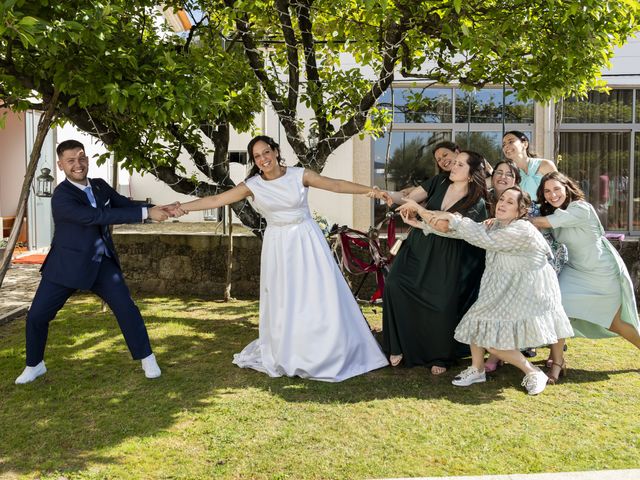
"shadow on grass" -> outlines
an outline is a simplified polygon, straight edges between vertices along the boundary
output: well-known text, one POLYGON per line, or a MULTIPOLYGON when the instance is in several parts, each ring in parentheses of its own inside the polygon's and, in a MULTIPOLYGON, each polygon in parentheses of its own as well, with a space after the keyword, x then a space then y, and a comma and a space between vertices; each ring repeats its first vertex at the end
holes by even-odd
MULTIPOLYGON (((117 463, 118 459, 102 455, 100 451, 125 443, 128 439, 159 434, 174 426, 183 412, 205 408, 214 399, 234 392, 255 389, 277 395, 288 402, 328 404, 365 402, 391 398, 438 399, 460 404, 476 405, 504 400, 503 389, 520 388, 521 374, 514 368, 505 367, 490 377, 488 383, 467 388, 455 388, 449 383, 459 368, 455 366, 443 376, 432 377, 426 368, 386 368, 339 383, 326 383, 294 378, 271 378, 259 372, 240 369, 231 363, 232 356, 258 335, 258 325, 248 319, 257 317, 257 309, 233 304, 216 304, 215 319, 206 318, 206 302, 146 299, 140 303, 163 374, 161 378, 152 381, 145 379, 139 363, 131 361, 114 317, 96 313, 96 302, 72 302, 60 314, 60 319, 52 323, 47 350, 48 373, 34 383, 20 387, 13 385, 13 379, 21 371, 24 359, 23 332, 17 325, 10 326, 11 334, 0 339, 0 368, 3 373, 0 385, 0 431, 4 432, 0 440, 0 473, 36 474, 36 472, 79 471, 91 464, 117 463), (174 308, 170 317, 153 315, 154 308, 174 308), (201 313, 202 318, 192 318, 190 311, 201 313)), ((567 382, 595 382, 629 370, 598 372, 571 370, 567 382)))

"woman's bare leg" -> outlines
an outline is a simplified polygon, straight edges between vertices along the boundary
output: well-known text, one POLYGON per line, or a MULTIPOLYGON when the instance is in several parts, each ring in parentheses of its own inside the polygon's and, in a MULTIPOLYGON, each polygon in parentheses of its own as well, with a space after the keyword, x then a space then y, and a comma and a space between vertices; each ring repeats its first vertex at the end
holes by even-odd
POLYGON ((640 349, 640 334, 636 328, 632 325, 621 320, 621 307, 615 315, 609 330, 619 335, 640 349))
POLYGON ((555 383, 560 378, 561 373, 565 367, 564 350, 565 339, 560 339, 554 344, 550 345, 550 357, 553 362, 549 368, 548 375, 555 383))
POLYGON ((524 356, 520 351, 516 350, 498 350, 490 347, 489 352, 497 357, 504 362, 508 362, 516 367, 526 374, 532 373, 538 371, 524 356))
POLYGON ((470 347, 472 359, 472 366, 476 368, 480 372, 485 371, 485 360, 484 362, 485 349, 474 344, 471 344, 470 347))

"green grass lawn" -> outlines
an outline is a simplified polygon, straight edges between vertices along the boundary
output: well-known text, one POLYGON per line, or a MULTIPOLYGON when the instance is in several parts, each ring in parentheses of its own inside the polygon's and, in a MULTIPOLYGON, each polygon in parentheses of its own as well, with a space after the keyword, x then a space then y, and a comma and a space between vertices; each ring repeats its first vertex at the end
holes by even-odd
MULTIPOLYGON (((425 368, 387 368, 337 384, 290 378, 274 378, 231 365, 232 355, 257 336, 257 302, 220 303, 195 299, 145 298, 139 301, 163 375, 155 381, 145 379, 139 363, 132 361, 112 315, 100 313, 100 304, 94 297, 80 296, 69 302, 51 326, 46 359, 49 372, 32 384, 19 387, 12 383, 24 366, 23 320, 0 327, 0 477, 55 479, 159 478, 184 479, 214 478, 243 479, 364 478, 515 473, 640 468, 640 352, 621 339, 593 341, 571 339, 567 356, 569 376, 562 384, 548 387, 539 397, 528 397, 520 383, 522 375, 509 365, 492 375, 489 382, 462 389, 449 384, 459 366, 441 377, 431 377, 425 368)), ((366 310, 370 323, 380 326, 380 311, 366 310)), ((542 348, 536 360, 542 363, 548 351, 542 348)))

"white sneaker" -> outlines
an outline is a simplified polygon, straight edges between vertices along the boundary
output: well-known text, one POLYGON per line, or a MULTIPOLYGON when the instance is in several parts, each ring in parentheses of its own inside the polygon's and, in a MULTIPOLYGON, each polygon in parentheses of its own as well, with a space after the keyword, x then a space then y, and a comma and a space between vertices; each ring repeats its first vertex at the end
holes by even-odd
POLYGON ((24 384, 29 383, 33 381, 40 376, 46 373, 47 370, 44 361, 42 361, 34 367, 26 366, 21 375, 16 378, 15 384, 24 384))
POLYGON ((528 374, 524 377, 521 385, 525 387, 529 395, 536 395, 540 393, 545 389, 548 379, 548 378, 542 371, 538 370, 528 374))
POLYGON ((161 371, 158 365, 154 354, 150 354, 150 355, 141 360, 142 368, 144 370, 146 378, 157 378, 161 376, 161 371))
POLYGON ((469 386, 475 383, 481 383, 486 381, 486 375, 484 369, 481 373, 476 367, 470 366, 464 370, 455 377, 452 382, 453 385, 458 386, 464 387, 469 386))

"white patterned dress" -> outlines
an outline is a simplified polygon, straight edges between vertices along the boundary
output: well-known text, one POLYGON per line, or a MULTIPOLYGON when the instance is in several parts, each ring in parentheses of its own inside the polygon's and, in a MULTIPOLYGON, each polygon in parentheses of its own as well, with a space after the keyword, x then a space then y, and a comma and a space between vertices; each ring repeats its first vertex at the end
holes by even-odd
POLYGON ((259 321, 259 337, 234 356, 233 363, 243 368, 252 368, 273 377, 294 376, 330 382, 338 382, 389 365, 387 360, 369 328, 338 266, 320 229, 311 216, 307 202, 308 188, 303 185, 304 168, 288 167, 284 175, 269 182, 257 175, 247 180, 246 184, 253 194, 253 204, 265 217, 268 225, 264 233, 261 257, 259 321))
POLYGON ((502 350, 522 349, 557 343, 559 339, 573 336, 573 330, 562 306, 558 280, 555 272, 548 262, 547 257, 551 253, 550 248, 540 232, 527 220, 517 220, 503 226, 497 220, 491 228, 466 218, 456 216, 450 223, 450 231, 446 233, 434 232, 430 227, 425 227, 425 234, 434 233, 444 236, 463 239, 473 245, 486 249, 486 264, 477 300, 464 316, 455 331, 455 339, 463 343, 502 350))

